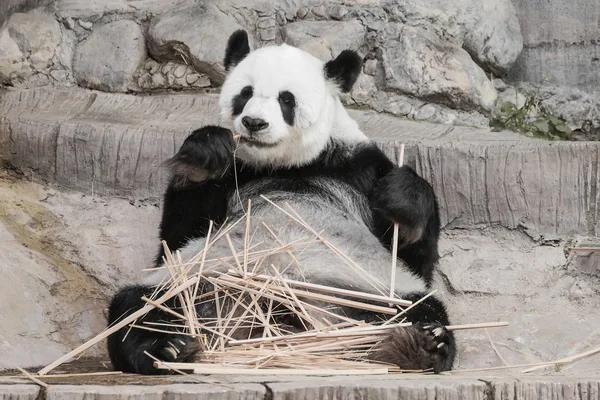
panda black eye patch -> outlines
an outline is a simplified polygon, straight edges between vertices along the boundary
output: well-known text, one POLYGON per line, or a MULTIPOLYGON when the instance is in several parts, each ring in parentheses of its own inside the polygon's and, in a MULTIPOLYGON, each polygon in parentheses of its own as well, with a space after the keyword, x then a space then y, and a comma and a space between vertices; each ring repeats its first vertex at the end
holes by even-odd
POLYGON ((232 103, 232 112, 233 116, 237 116, 237 115, 241 114, 247 102, 252 98, 253 94, 253 87, 248 85, 243 88, 240 93, 233 98, 232 103))
POLYGON ((294 112, 296 104, 295 97, 291 92, 287 91, 281 91, 278 98, 284 121, 289 125, 292 126, 294 122, 295 113, 294 112))

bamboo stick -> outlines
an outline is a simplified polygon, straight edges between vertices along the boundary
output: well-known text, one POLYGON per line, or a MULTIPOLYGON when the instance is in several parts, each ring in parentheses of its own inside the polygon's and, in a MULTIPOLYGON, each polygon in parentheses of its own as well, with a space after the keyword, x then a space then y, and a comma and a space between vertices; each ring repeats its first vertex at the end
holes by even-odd
POLYGON ((40 380, 27 371, 22 368, 17 366, 16 369, 17 369, 25 375, 25 377, 29 379, 40 386, 46 388, 48 388, 50 385, 40 380))
MULTIPOLYGON (((553 362, 549 365, 560 364, 564 364, 571 363, 578 360, 588 357, 595 354, 600 353, 600 347, 598 347, 587 351, 571 356, 560 359, 553 362)), ((545 367, 548 365, 541 365, 521 371, 525 373, 531 372, 545 367)))
MULTIPOLYGON (((329 293, 375 301, 384 303, 388 303, 400 306, 409 306, 413 303, 411 301, 395 298, 389 298, 385 296, 370 294, 370 293, 355 291, 317 284, 288 279, 282 277, 281 280, 292 286, 329 293)), ((252 275, 252 278, 262 280, 269 279, 268 275, 258 274, 260 275, 252 275)))
MULTIPOLYGON (((397 314, 397 309, 394 308, 378 306, 365 303, 362 303, 337 297, 330 296, 318 293, 308 292, 307 291, 290 288, 294 293, 298 297, 328 302, 334 304, 346 306, 353 308, 382 313, 393 315, 397 314)), ((254 286, 259 286, 250 281, 245 281, 244 279, 232 277, 231 275, 222 275, 221 279, 228 281, 245 282, 254 286)))
POLYGON ((501 321, 503 322, 480 323, 471 324, 457 325, 452 325, 446 326, 446 329, 450 331, 463 330, 476 329, 489 328, 504 327, 509 325, 509 322, 501 321))
POLYGON ((236 368, 218 367, 212 364, 194 363, 177 363, 155 362, 155 367, 159 369, 169 369, 192 370, 197 374, 203 374, 228 375, 232 374, 239 375, 301 375, 305 376, 350 375, 374 375, 387 374, 390 369, 383 367, 368 369, 308 369, 286 368, 268 368, 264 369, 244 368, 236 368))

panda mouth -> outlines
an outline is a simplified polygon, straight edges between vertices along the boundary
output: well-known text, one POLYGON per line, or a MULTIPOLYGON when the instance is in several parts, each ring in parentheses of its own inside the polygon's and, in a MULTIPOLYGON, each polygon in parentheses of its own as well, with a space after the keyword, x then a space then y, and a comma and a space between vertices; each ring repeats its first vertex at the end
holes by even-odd
POLYGON ((272 143, 268 143, 253 139, 241 136, 239 140, 240 140, 240 144, 244 144, 251 147, 266 148, 270 148, 275 147, 280 143, 278 142, 272 143))

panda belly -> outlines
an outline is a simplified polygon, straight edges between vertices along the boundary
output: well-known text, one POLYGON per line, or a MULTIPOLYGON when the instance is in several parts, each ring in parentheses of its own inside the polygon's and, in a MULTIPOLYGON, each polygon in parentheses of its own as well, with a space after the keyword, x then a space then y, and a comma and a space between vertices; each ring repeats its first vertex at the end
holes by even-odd
MULTIPOLYGON (((251 241, 252 251, 267 251, 278 246, 277 241, 284 244, 295 243, 291 254, 281 251, 265 258, 259 265, 260 273, 272 274, 275 267, 286 278, 376 294, 389 294, 392 255, 370 231, 371 215, 367 199, 348 185, 335 179, 316 178, 305 182, 300 186, 295 182, 278 179, 266 179, 245 185, 230 198, 228 220, 232 223, 244 217, 248 199, 252 200, 251 215, 251 241), (302 217, 313 230, 321 233, 331 246, 316 240, 316 235, 264 200, 260 193, 285 210, 287 204, 302 217), (337 255, 332 248, 337 249, 343 256, 337 255)), ((397 264, 395 289, 398 294, 426 291, 425 282, 414 274, 399 260, 397 264)), ((183 261, 191 259, 205 249, 205 238, 189 241, 180 251, 183 261)), ((229 232, 235 251, 240 254, 243 250, 246 223, 242 220, 229 232)), ((208 260, 232 256, 231 249, 224 238, 212 245, 207 254, 208 260)), ((158 269, 146 280, 147 284, 156 284, 166 277, 164 269, 158 269)), ((213 265, 207 264, 204 268, 215 268, 217 261, 213 265)), ((220 272, 225 272, 227 267, 223 267, 220 272)))

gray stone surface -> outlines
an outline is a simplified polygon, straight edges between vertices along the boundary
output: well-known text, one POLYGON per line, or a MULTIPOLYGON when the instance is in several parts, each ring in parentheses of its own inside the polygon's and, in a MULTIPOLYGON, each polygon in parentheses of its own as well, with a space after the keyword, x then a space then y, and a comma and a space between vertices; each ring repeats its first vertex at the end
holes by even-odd
POLYGON ((10 83, 14 81, 22 81, 37 72, 46 72, 51 65, 57 48, 61 41, 61 33, 59 23, 49 15, 16 13, 12 15, 4 29, 0 31, 0 83, 10 83))
POLYGON ((334 21, 301 21, 288 24, 283 28, 283 36, 286 43, 300 48, 305 50, 324 61, 328 61, 336 57, 345 49, 350 49, 359 50, 364 44, 366 29, 359 21, 338 22, 334 21))
POLYGON ((146 48, 144 36, 139 25, 131 21, 121 20, 98 27, 88 38, 77 46, 73 65, 74 75, 79 85, 94 89, 119 92, 125 92, 132 89, 134 85, 134 75, 139 65, 146 57, 146 48))
POLYGON ((0 384, 0 400, 37 400, 40 390, 39 386, 33 385, 27 385, 23 384, 17 385, 4 385, 0 384))
MULTIPOLYGON (((104 310, 108 296, 116 286, 128 281, 132 282, 143 267, 149 265, 157 247, 158 208, 151 204, 138 203, 122 199, 103 199, 96 196, 92 188, 85 194, 58 191, 49 187, 18 181, 0 169, 0 252, 3 256, 0 265, 0 301, 4 306, 0 328, 0 370, 17 366, 28 367, 46 364, 105 329, 104 310), (132 235, 132 226, 141 227, 140 231, 132 235)), ((102 353, 103 344, 91 350, 90 355, 102 353)))
POLYGON ((500 73, 506 71, 515 61, 521 50, 523 44, 518 21, 515 16, 515 12, 509 0, 457 0, 450 2, 442 0, 413 0, 399 3, 390 7, 390 14, 399 20, 413 26, 421 27, 434 32, 440 38, 456 45, 463 46, 477 61, 488 69, 500 73))
POLYGON ((357 398, 373 400, 420 398, 428 398, 434 394, 436 400, 470 399, 477 400, 485 400, 486 384, 472 380, 466 380, 462 382, 446 382, 442 380, 437 382, 430 380, 391 380, 359 381, 355 379, 341 378, 334 384, 331 379, 313 380, 305 382, 271 383, 267 384, 273 394, 272 400, 298 399, 339 398, 357 398))
POLYGON ((235 19, 219 11, 214 4, 206 4, 166 13, 154 19, 148 31, 148 43, 150 52, 155 59, 163 61, 176 60, 182 61, 192 64, 198 71, 206 74, 217 84, 222 83, 224 76, 224 69, 222 63, 224 52, 229 35, 234 31, 241 28, 235 19))
POLYGON ((25 12, 32 9, 45 6, 50 5, 55 1, 53 0, 5 0, 0 3, 0 28, 2 28, 5 23, 13 13, 18 12, 25 12))
MULTIPOLYGON (((480 379, 461 376, 444 376, 403 375, 387 377, 382 376, 327 378, 297 378, 265 377, 261 380, 253 379, 262 383, 232 384, 229 379, 210 377, 206 380, 218 380, 217 384, 185 384, 103 387, 91 385, 53 385, 45 392, 41 393, 39 400, 54 399, 112 399, 131 400, 143 398, 160 398, 170 400, 196 399, 200 400, 241 399, 255 400, 296 399, 316 400, 333 398, 374 400, 395 399, 484 400, 594 400, 600 396, 600 378, 591 376, 569 377, 503 377, 483 375, 480 379)), ((37 388, 26 385, 0 385, 0 393, 7 393, 2 399, 32 399, 28 395, 17 397, 22 393, 37 388)), ((197 380, 202 380, 203 376, 198 376, 197 380)))
POLYGON ((557 85, 577 88, 589 93, 600 91, 600 44, 597 40, 600 36, 600 26, 597 22, 600 18, 600 10, 597 0, 580 0, 576 2, 561 0, 512 0, 515 5, 520 23, 524 42, 524 50, 509 74, 510 79, 517 82, 528 81, 535 83, 548 82, 557 85))
POLYGON ((496 90, 485 74, 473 61, 467 52, 461 48, 444 43, 425 31, 398 24, 388 24, 383 33, 382 50, 382 60, 385 73, 385 84, 387 88, 400 91, 406 94, 413 94, 422 99, 426 99, 448 105, 454 108, 491 110, 497 95, 496 90))

